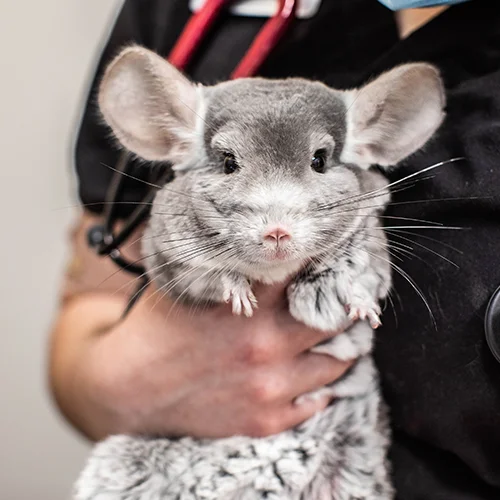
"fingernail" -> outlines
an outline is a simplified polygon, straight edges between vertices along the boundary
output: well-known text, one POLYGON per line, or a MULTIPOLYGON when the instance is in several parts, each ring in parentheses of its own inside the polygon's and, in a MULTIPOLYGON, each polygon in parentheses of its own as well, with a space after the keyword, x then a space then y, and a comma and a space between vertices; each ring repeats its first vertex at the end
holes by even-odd
POLYGON ((328 407, 329 405, 332 401, 334 399, 333 396, 323 396, 317 400, 316 403, 316 411, 321 411, 328 407))
POLYGON ((300 396, 294 399, 293 403, 296 406, 301 406, 306 403, 308 398, 305 396, 300 396))

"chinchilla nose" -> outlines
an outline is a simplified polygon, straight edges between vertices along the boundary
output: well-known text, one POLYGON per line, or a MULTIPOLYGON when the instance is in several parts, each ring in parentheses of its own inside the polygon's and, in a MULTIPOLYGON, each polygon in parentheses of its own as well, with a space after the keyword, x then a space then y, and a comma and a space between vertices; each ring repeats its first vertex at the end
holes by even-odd
POLYGON ((291 234, 287 230, 280 226, 276 227, 273 227, 266 230, 263 236, 263 241, 274 246, 280 246, 291 240, 292 238, 291 234))

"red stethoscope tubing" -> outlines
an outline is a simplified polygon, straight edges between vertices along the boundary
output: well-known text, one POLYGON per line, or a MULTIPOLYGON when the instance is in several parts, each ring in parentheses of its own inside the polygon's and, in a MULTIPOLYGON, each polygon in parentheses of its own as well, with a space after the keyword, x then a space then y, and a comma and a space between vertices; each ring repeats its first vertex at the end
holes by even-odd
MULTIPOLYGON (((254 76, 287 30, 295 18, 298 0, 279 0, 279 6, 277 14, 268 21, 257 35, 247 52, 230 76, 231 79, 254 76)), ((190 18, 168 57, 169 62, 180 70, 185 70, 220 13, 235 0, 207 0, 203 7, 190 18)))

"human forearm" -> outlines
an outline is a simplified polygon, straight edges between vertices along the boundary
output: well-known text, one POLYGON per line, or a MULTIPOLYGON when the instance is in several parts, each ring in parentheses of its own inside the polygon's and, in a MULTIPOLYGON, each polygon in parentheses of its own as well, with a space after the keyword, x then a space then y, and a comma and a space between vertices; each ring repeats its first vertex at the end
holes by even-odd
POLYGON ((108 294, 89 293, 69 299, 61 308, 52 328, 49 358, 49 386, 54 399, 61 412, 75 428, 91 439, 99 439, 113 431, 119 426, 117 415, 101 405, 95 366, 99 338, 104 335, 119 318, 125 304, 125 298, 108 294))

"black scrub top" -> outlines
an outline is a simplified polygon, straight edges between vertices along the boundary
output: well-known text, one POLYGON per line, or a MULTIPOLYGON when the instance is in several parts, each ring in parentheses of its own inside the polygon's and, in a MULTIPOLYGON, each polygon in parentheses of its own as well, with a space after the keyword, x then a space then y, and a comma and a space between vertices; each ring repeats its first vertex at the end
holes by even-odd
MULTIPOLYGON (((391 453, 398 500, 500 500, 500 366, 485 341, 483 325, 487 303, 500 282, 500 6, 497 0, 475 0, 454 6, 403 41, 399 41, 393 13, 374 0, 323 0, 319 13, 313 19, 297 21, 259 73, 268 77, 300 76, 322 80, 331 85, 348 89, 399 63, 424 60, 436 64, 442 71, 448 95, 448 116, 434 139, 389 176, 393 181, 435 163, 460 156, 466 159, 437 169, 423 180, 395 193, 387 215, 433 221, 461 229, 398 229, 391 233, 397 267, 414 282, 432 310, 433 320, 418 293, 403 275, 394 273, 394 292, 383 316, 384 326, 377 332, 376 359, 381 373, 385 398, 391 408, 393 439, 391 453)), ((190 14, 187 0, 126 0, 102 55, 89 96, 76 147, 76 163, 81 200, 92 211, 100 213, 112 172, 102 164, 115 165, 118 155, 98 117, 95 92, 104 67, 123 45, 135 41, 167 56, 190 14)), ((193 79, 208 84, 227 79, 265 20, 227 16, 222 17, 187 72, 193 79)), ((128 179, 122 201, 140 201, 145 193, 145 185, 128 179)), ((391 227, 412 225, 406 220, 386 219, 391 227)), ((126 216, 135 206, 120 204, 121 216, 126 216)), ((141 166, 135 165, 132 174, 141 177, 141 166)))

